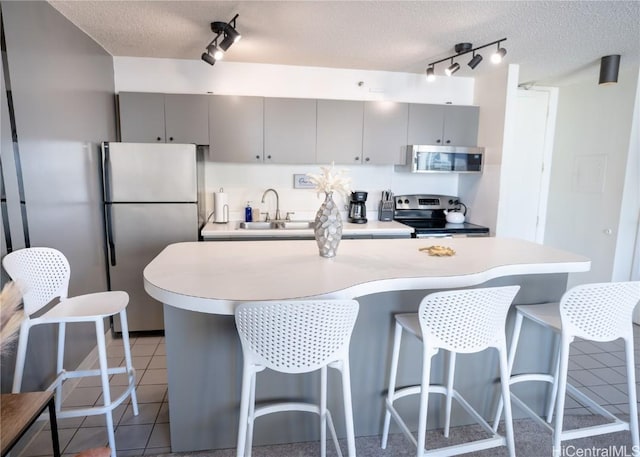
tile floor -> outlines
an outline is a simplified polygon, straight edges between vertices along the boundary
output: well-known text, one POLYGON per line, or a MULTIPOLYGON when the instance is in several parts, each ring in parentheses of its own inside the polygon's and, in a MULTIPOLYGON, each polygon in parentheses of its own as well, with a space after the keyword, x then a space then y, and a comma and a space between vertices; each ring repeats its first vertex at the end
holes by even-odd
MULTIPOLYGON (((137 393, 140 413, 137 417, 132 415, 131 406, 123 404, 114 411, 114 422, 117 426, 115 433, 119 457, 150 455, 170 452, 170 443, 166 372, 166 355, 163 337, 138 337, 131 339, 133 363, 137 371, 138 381, 137 393)), ((578 341, 573 344, 569 369, 570 382, 613 412, 628 414, 623 345, 621 340, 609 343, 597 343, 578 341)), ((71 456, 84 449, 106 445, 107 437, 103 415, 84 418, 59 420, 59 436, 63 456, 71 456)), ((72 392, 66 403, 70 406, 91 405, 102 399, 99 384, 96 378, 83 380, 72 392)), ((22 451, 13 454, 17 457, 38 457, 51 455, 51 440, 47 426, 29 442, 21 445, 22 451)), ((108 347, 110 363, 123 364, 122 341, 116 338, 108 347)), ((569 398, 567 402, 567 414, 590 414, 588 410, 569 398)), ((634 324, 635 350, 635 360, 640 360, 640 326, 634 324)), ((127 384, 124 375, 114 375, 112 391, 116 395, 118 387, 127 384)), ((636 377, 640 380, 640 370, 636 361, 636 377)))

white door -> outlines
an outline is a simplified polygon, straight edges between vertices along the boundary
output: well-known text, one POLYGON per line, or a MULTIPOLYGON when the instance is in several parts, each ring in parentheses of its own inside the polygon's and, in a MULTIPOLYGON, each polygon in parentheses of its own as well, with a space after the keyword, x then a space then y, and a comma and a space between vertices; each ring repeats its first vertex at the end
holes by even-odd
POLYGON ((556 98, 551 90, 519 89, 516 104, 516 114, 513 144, 514 155, 507 161, 503 161, 503 178, 502 182, 504 202, 501 209, 504 213, 497 235, 503 237, 513 237, 540 243, 544 241, 544 229, 549 181, 549 168, 553 138, 553 125, 555 121, 555 105, 556 98))

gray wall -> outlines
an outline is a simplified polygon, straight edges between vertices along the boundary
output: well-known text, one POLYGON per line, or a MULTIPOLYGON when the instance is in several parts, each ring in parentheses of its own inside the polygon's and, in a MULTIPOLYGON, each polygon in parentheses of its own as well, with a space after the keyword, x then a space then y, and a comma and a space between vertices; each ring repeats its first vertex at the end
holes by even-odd
MULTIPOLYGON (((116 140, 113 59, 108 53, 46 2, 25 2, 3 1, 1 5, 7 50, 6 58, 10 77, 24 185, 31 245, 55 247, 65 253, 71 265, 70 295, 107 290, 106 280, 99 166, 99 143, 116 140)), ((23 390, 33 390, 47 386, 54 374, 56 329, 43 327, 35 329, 30 340, 30 351, 23 390)), ((73 369, 95 346, 94 328, 90 326, 75 325, 67 330, 68 352, 66 364, 73 369)), ((2 392, 8 391, 13 373, 13 356, 2 359, 2 392)))

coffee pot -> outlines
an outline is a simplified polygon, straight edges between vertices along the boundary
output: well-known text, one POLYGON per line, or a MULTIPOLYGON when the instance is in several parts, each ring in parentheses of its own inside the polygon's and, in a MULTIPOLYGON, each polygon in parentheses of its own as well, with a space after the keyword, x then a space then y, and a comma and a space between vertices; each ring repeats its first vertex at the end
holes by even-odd
POLYGON ((348 221, 352 223, 367 223, 366 214, 366 201, 368 193, 363 191, 353 191, 350 198, 348 214, 348 221))

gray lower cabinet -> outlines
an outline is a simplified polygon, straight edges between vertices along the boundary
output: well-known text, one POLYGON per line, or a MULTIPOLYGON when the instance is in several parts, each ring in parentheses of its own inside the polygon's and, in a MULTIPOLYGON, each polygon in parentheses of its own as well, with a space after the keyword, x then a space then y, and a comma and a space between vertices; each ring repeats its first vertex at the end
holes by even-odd
POLYGON ((209 125, 207 96, 195 94, 170 94, 122 92, 119 95, 120 137, 122 142, 133 142, 190 143, 206 145, 209 140, 208 129, 209 125))
POLYGON ((316 163, 316 99, 266 98, 264 102, 264 163, 309 164, 316 163))
POLYGON ((474 106, 435 105, 425 104, 409 104, 408 144, 413 145, 473 146, 477 146, 477 140, 479 113, 479 108, 474 106))
POLYGON ((264 144, 264 98, 251 96, 209 96, 209 160, 220 162, 257 163, 263 162, 264 144))
POLYGON ((330 100, 317 100, 317 135, 316 162, 321 164, 334 162, 341 164, 362 163, 362 138, 364 110, 364 101, 330 100))
POLYGON ((404 163, 406 151, 408 118, 408 104, 388 101, 366 101, 364 107, 363 138, 363 148, 362 161, 366 164, 399 164, 404 163))

